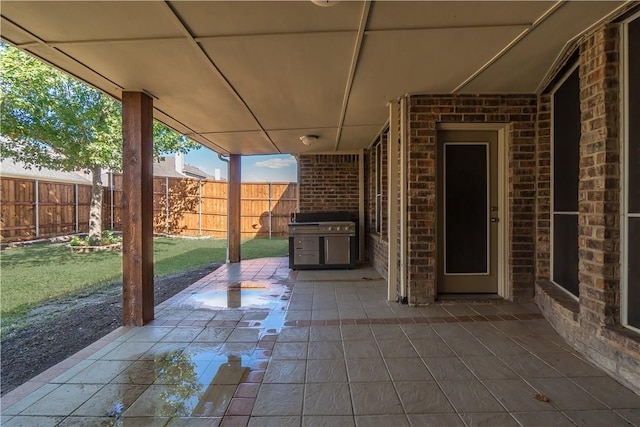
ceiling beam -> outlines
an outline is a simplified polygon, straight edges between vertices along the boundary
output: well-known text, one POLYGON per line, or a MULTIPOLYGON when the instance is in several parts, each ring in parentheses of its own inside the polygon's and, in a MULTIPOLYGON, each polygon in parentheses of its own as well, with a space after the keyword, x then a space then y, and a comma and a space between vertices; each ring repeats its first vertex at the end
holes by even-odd
POLYGON ((454 94, 460 91, 502 57, 510 50, 519 43, 536 28, 548 18, 562 7, 564 6, 565 2, 561 0, 555 3, 541 15, 527 28, 519 34, 507 45, 503 48, 486 63, 482 66, 459 85, 450 92, 454 94))
POLYGON ((358 30, 351 61, 349 75, 346 84, 339 121, 338 123, 335 144, 335 151, 339 150, 340 141, 351 91, 356 70, 362 47, 362 44, 368 20, 371 4, 371 0, 365 0, 363 3, 363 7, 358 30))
POLYGON ((212 71, 219 77, 221 78, 236 98, 245 108, 254 120, 259 129, 263 135, 271 144, 278 153, 282 153, 277 145, 272 140, 256 116, 247 103, 228 79, 217 66, 213 60, 196 40, 187 25, 172 5, 165 1, 164 4, 168 12, 177 22, 189 44, 199 52, 201 57, 212 71))

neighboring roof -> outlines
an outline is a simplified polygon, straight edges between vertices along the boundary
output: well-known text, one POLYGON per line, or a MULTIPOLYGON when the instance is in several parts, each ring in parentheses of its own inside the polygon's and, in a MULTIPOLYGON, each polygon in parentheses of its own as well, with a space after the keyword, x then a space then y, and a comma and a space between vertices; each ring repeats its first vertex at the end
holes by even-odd
POLYGON ((74 172, 68 172, 58 171, 42 167, 43 168, 34 167, 28 168, 24 163, 2 158, 0 161, 0 176, 31 179, 72 183, 83 184, 91 184, 91 181, 85 178, 81 174, 74 172))
POLYGON ((183 168, 183 173, 189 176, 193 176, 194 177, 203 179, 212 178, 212 177, 205 172, 198 168, 197 167, 186 164, 185 164, 183 168))
POLYGON ((179 173, 176 169, 175 162, 175 157, 161 157, 159 161, 154 161, 153 168, 153 176, 167 177, 182 178, 189 177, 201 179, 214 179, 210 175, 198 168, 187 164, 186 163, 182 169, 183 173, 179 173))

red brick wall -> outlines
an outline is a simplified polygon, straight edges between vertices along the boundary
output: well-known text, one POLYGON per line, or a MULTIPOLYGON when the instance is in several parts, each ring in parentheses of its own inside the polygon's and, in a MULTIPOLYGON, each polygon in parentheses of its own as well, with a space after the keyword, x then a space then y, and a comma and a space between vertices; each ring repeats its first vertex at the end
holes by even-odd
POLYGON ((640 393, 640 334, 620 326, 620 174, 620 132, 619 30, 617 25, 608 25, 600 28, 580 41, 580 58, 579 62, 581 113, 580 170, 578 197, 579 203, 578 230, 579 262, 579 302, 549 282, 550 238, 550 178, 549 161, 551 153, 549 112, 551 108, 549 94, 539 97, 538 136, 538 168, 536 301, 551 324, 571 345, 623 383, 640 393))
POLYGON ((359 207, 359 155, 350 154, 332 155, 300 155, 298 163, 299 173, 299 204, 300 212, 315 212, 344 211, 351 212, 354 219, 358 219, 359 207))
POLYGON ((437 204, 436 129, 437 123, 510 123, 510 133, 507 137, 508 174, 506 186, 509 207, 508 233, 511 238, 506 251, 508 270, 507 282, 514 300, 524 300, 532 298, 534 293, 534 281, 535 171, 536 167, 535 148, 537 98, 533 95, 459 95, 413 95, 408 100, 408 122, 409 139, 408 180, 409 268, 409 301, 412 305, 432 302, 437 292, 436 281, 437 277, 436 264, 437 243, 436 234, 437 204))
POLYGON ((581 110, 582 132, 580 144, 579 219, 579 272, 581 316, 582 320, 590 323, 611 325, 619 323, 619 302, 620 274, 618 265, 620 258, 620 192, 619 85, 619 71, 617 27, 608 27, 596 32, 585 40, 581 46, 580 65, 581 110))

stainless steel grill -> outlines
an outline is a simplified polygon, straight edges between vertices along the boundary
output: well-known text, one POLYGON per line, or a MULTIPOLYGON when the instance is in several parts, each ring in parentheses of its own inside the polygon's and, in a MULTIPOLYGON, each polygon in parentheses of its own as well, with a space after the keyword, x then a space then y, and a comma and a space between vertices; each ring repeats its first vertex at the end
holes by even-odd
POLYGON ((314 222, 293 222, 289 224, 289 247, 290 269, 342 268, 349 268, 355 266, 356 244, 356 224, 352 221, 318 221, 314 222))

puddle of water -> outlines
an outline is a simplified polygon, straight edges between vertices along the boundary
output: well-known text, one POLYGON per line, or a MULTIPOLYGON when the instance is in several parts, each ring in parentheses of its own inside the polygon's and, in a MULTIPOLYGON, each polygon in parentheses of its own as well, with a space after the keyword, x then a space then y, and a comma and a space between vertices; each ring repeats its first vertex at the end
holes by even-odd
POLYGON ((230 308, 237 309, 248 309, 252 308, 273 309, 285 305, 289 298, 290 292, 290 288, 284 285, 261 282, 241 282, 222 289, 216 289, 194 294, 184 301, 183 304, 195 308, 220 309, 230 308))
POLYGON ((224 415, 239 384, 246 381, 252 370, 265 370, 268 359, 254 345, 230 350, 225 356, 223 348, 220 354, 216 354, 214 359, 205 361, 198 358, 192 358, 195 354, 177 351, 159 355, 146 368, 155 380, 148 390, 131 406, 131 411, 128 415, 118 395, 114 396, 113 411, 107 415, 117 421, 121 420, 121 416, 136 416, 142 413, 171 417, 208 417, 224 415))

